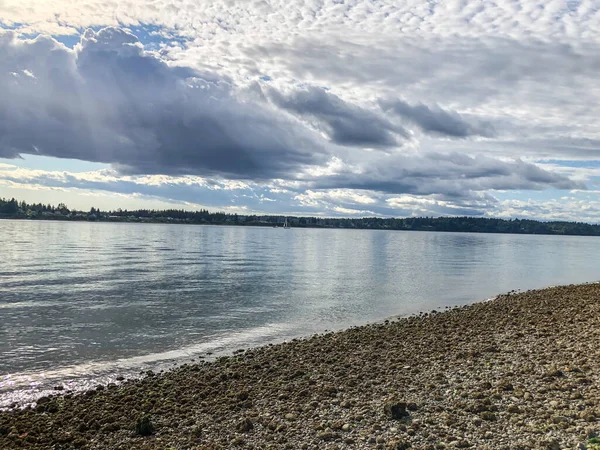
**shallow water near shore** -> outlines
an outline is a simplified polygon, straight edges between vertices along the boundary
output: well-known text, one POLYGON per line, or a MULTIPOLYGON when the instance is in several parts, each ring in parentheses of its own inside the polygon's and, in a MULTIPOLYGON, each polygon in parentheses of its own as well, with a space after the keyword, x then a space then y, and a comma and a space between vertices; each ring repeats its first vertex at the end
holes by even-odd
POLYGON ((59 385, 67 389, 83 389, 114 381, 117 375, 134 376, 142 370, 160 370, 182 362, 300 336, 382 320, 387 317, 414 313, 482 300, 507 291, 598 280, 600 261, 600 238, 588 237, 375 231, 196 226, 149 224, 0 221, 0 409, 15 402, 27 402, 59 385))

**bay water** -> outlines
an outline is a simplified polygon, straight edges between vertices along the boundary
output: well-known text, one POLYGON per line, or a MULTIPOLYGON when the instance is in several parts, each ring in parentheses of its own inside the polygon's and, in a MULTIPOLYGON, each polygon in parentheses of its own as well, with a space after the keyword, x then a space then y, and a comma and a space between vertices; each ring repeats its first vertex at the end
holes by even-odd
POLYGON ((209 358, 241 349, 382 320, 392 316, 407 315, 485 300, 503 292, 600 280, 600 237, 448 233, 403 231, 276 228, 259 227, 1 220, 0 225, 0 408, 27 403, 59 386, 67 390, 85 389, 116 380, 117 376, 133 377, 143 370, 161 370, 198 358, 209 358))

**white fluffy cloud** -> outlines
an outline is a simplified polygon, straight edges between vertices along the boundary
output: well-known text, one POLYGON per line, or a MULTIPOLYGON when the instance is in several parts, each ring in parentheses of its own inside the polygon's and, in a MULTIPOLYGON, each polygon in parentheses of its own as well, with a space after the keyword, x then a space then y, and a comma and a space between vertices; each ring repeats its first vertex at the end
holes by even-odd
POLYGON ((386 0, 371 2, 356 0, 345 2, 318 0, 307 1, 293 0, 250 1, 241 3, 224 0, 201 2, 190 0, 156 0, 149 2, 134 0, 115 1, 97 0, 57 0, 51 3, 32 0, 4 0, 1 9, 1 16, 7 24, 16 23, 26 24, 28 29, 46 32, 65 31, 93 26, 124 24, 130 26, 141 23, 158 24, 178 30, 193 38, 216 39, 225 34, 247 34, 268 40, 269 33, 280 39, 293 34, 317 33, 328 30, 354 35, 360 35, 370 31, 378 31, 383 35, 411 34, 420 33, 447 35, 459 34, 476 37, 485 34, 501 34, 522 37, 538 37, 561 36, 574 38, 597 39, 600 34, 600 12, 595 0, 550 0, 543 2, 532 0, 485 0, 474 2, 464 0, 428 1, 408 0, 401 2, 386 0))

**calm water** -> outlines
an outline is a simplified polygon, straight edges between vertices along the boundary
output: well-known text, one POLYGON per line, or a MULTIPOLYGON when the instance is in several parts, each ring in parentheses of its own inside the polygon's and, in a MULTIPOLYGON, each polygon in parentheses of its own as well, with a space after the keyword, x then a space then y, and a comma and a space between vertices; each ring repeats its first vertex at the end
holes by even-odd
POLYGON ((218 353, 383 319, 389 317, 482 300, 506 291, 599 280, 600 238, 587 237, 532 236, 382 231, 298 229, 91 223, 0 221, 0 408, 18 400, 27 400, 59 384, 75 389, 111 380, 118 374, 130 375, 146 368, 158 369, 210 352, 218 353))

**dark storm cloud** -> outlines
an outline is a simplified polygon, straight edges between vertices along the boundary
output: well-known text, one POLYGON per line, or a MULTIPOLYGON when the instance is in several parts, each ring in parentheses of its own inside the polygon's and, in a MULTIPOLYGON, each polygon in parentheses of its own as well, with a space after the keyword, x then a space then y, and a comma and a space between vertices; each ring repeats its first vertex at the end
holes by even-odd
POLYGON ((465 138, 471 136, 481 136, 490 137, 495 134, 494 130, 491 124, 483 122, 481 123, 470 123, 457 112, 443 109, 437 105, 430 107, 424 104, 418 104, 412 105, 400 99, 395 99, 391 100, 379 100, 380 107, 388 113, 396 115, 418 126, 424 133, 457 138, 465 138))
POLYGON ((456 153, 445 154, 437 153, 428 153, 421 156, 407 155, 388 155, 366 166, 359 172, 349 170, 312 180, 311 187, 316 189, 343 188, 379 191, 391 194, 408 194, 421 195, 440 194, 455 198, 467 196, 474 192, 493 190, 539 190, 551 187, 558 189, 585 189, 585 185, 571 180, 562 175, 544 170, 537 166, 520 160, 512 161, 503 161, 483 156, 472 156, 456 153))
POLYGON ((22 41, 9 31, 0 36, 0 157, 12 158, 24 153, 111 163, 125 173, 216 174, 232 178, 273 178, 297 171, 302 167, 324 161, 323 144, 316 135, 290 120, 283 119, 266 106, 238 102, 228 80, 189 69, 170 67, 152 54, 145 52, 135 36, 117 28, 107 28, 95 33, 89 29, 82 37, 81 44, 73 52, 50 38, 40 37, 32 41, 22 41))
POLYGON ((406 138, 408 134, 405 129, 370 111, 347 102, 321 88, 313 86, 308 86, 293 91, 287 95, 270 88, 268 92, 270 99, 279 107, 297 115, 310 119, 318 129, 326 133, 333 142, 340 145, 372 147, 389 147, 398 145, 396 134, 406 138))

